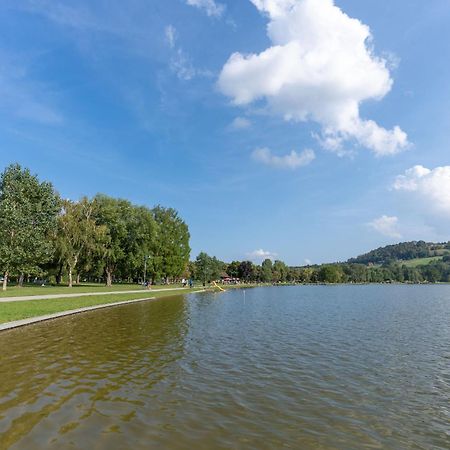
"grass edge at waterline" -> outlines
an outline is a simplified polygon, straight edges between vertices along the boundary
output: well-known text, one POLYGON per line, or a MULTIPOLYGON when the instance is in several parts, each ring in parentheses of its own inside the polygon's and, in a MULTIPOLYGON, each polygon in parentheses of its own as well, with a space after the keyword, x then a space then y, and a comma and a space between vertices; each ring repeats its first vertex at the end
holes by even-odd
POLYGON ((175 291, 171 290, 155 292, 148 290, 138 294, 96 295, 81 297, 65 298, 41 300, 30 300, 17 302, 15 301, 0 303, 0 324, 6 324, 10 322, 26 319, 35 318, 48 315, 97 306, 123 303, 135 300, 157 299, 163 297, 182 295, 198 292, 202 292, 204 288, 195 288, 191 290, 181 291, 175 291))

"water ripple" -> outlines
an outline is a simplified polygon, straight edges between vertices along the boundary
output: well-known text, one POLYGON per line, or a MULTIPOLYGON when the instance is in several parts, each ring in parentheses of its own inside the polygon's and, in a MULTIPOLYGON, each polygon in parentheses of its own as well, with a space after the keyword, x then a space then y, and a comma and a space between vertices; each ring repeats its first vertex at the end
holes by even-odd
POLYGON ((66 318, 0 334, 0 449, 122 449, 126 448, 199 449, 450 449, 450 286, 320 286, 311 287, 264 288, 215 294, 200 294, 114 308, 66 318))

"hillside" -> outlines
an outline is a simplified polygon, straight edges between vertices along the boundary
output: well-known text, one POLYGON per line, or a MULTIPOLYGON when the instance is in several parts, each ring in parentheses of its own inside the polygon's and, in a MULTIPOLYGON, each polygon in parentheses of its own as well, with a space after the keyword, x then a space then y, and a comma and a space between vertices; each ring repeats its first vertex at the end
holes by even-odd
POLYGON ((428 263, 434 260, 437 260, 450 253, 450 242, 446 243, 429 243, 422 241, 410 241, 378 248, 355 258, 348 259, 348 263, 356 263, 368 265, 372 264, 377 265, 385 264, 396 261, 398 262, 415 260, 411 266, 415 266, 428 263))

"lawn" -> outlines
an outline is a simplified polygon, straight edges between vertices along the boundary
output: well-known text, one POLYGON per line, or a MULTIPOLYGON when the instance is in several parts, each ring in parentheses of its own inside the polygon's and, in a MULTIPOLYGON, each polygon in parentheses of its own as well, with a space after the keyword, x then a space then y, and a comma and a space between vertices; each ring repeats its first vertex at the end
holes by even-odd
POLYGON ((440 260, 442 260, 443 256, 436 256, 434 257, 418 258, 401 262, 401 265, 404 265, 408 267, 415 267, 430 264, 428 263, 436 262, 440 260))
MULTIPOLYGON (((144 290, 142 286, 137 284, 115 284, 109 288, 103 284, 87 283, 82 283, 79 285, 75 285, 71 288, 64 286, 58 286, 48 285, 44 286, 28 285, 21 288, 13 285, 9 286, 8 287, 7 291, 0 291, 0 298, 4 297, 23 296, 41 295, 86 293, 123 291, 134 290, 144 290)), ((177 284, 175 285, 169 285, 153 286, 154 289, 181 287, 182 286, 177 284)))
POLYGON ((79 297, 55 299, 38 300, 16 301, 0 303, 0 323, 2 323, 55 313, 70 310, 97 305, 107 304, 122 301, 141 299, 153 297, 158 298, 185 294, 186 293, 197 292, 203 289, 187 289, 183 292, 179 291, 155 292, 147 290, 137 294, 115 294, 103 296, 97 295, 83 297, 79 297))

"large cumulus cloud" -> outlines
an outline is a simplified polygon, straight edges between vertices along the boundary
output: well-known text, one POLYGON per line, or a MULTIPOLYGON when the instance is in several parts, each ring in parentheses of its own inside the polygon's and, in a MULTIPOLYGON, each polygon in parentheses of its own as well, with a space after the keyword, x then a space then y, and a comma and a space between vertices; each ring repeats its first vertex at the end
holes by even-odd
POLYGON ((390 129, 385 129, 372 120, 366 120, 360 117, 360 105, 363 101, 383 98, 390 90, 393 83, 386 60, 375 55, 371 46, 371 35, 369 27, 357 20, 348 16, 330 0, 251 0, 258 10, 269 17, 267 31, 272 45, 261 53, 244 55, 240 53, 233 53, 222 69, 218 82, 219 89, 237 105, 244 106, 260 100, 266 101, 271 112, 283 116, 286 120, 297 121, 313 120, 322 126, 321 144, 328 149, 341 152, 346 141, 352 140, 380 155, 396 154, 408 145, 407 135, 397 125, 390 129))

